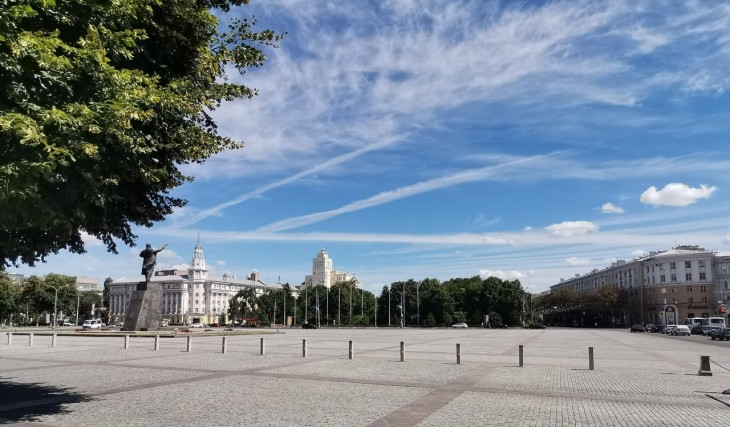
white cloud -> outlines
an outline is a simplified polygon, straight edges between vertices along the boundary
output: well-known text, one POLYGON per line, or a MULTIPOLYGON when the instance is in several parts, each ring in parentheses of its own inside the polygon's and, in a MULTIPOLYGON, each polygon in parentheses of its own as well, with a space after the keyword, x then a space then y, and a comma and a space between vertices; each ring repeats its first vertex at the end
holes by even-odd
POLYGON ((80 232, 82 240, 86 246, 102 246, 104 245, 102 241, 84 231, 80 232))
POLYGON ((479 271, 480 278, 485 279, 491 277, 495 277, 504 280, 524 279, 529 275, 515 270, 510 271, 494 270, 483 269, 479 271))
POLYGON ((638 249, 633 251, 632 250, 631 255, 636 258, 637 258, 646 256, 648 253, 649 252, 642 249, 638 249))
POLYGON ((728 233, 724 238, 722 242, 725 244, 730 244, 730 233, 728 233))
POLYGON ((224 266, 226 265, 226 261, 224 260, 219 260, 215 261, 216 264, 220 266, 224 266))
POLYGON ((532 231, 533 229, 533 227, 528 225, 529 226, 524 227, 523 231, 532 231))
POLYGON ((587 221, 565 221, 558 224, 554 224, 544 228, 551 232, 554 237, 572 237, 579 236, 598 231, 599 227, 594 223, 587 221))
POLYGON ((164 269, 181 270, 188 270, 190 267, 190 265, 186 263, 181 263, 183 264, 175 264, 168 267, 170 268, 166 268, 164 269))
POLYGON ((582 265, 586 265, 590 264, 590 260, 589 258, 581 257, 570 257, 566 259, 566 263, 577 266, 582 265))
POLYGON ((619 214, 624 213, 624 209, 620 207, 616 206, 609 202, 602 205, 601 210, 602 213, 608 213, 619 214))
POLYGON ((703 184, 698 188, 694 188, 682 183, 671 183, 666 185, 663 189, 659 190, 653 185, 641 194, 640 201, 643 203, 658 206, 674 206, 681 207, 688 206, 695 203, 701 199, 708 199, 717 188, 703 184))

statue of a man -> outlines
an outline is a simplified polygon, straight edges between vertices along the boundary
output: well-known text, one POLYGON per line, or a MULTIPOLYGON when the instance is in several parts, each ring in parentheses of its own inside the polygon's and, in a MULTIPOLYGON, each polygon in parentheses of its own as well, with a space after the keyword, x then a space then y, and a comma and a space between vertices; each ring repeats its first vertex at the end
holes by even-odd
POLYGON ((168 244, 167 243, 157 249, 153 249, 151 245, 148 243, 143 251, 140 252, 140 257, 143 257, 142 273, 146 278, 146 283, 149 283, 153 274, 154 268, 156 264, 156 254, 165 249, 168 244))

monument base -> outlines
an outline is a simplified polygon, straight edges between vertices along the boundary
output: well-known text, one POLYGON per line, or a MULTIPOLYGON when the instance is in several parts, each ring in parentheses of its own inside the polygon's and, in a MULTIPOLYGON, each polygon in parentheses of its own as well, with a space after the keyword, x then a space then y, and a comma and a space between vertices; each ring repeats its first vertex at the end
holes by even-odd
POLYGON ((161 284, 157 283, 152 283, 140 282, 137 286, 137 290, 132 292, 129 308, 126 315, 122 331, 156 330, 160 328, 161 314, 161 284))

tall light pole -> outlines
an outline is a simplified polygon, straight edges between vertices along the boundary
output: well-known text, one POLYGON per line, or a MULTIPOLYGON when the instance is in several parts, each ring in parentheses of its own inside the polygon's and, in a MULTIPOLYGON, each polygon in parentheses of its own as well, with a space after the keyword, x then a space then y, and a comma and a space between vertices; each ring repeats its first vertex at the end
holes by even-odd
POLYGON ((388 326, 391 326, 391 288, 389 285, 388 290, 388 326))
POLYGON ((288 326, 286 308, 286 301, 287 297, 286 290, 287 289, 283 288, 284 300, 283 306, 284 316, 284 327, 286 327, 288 326))
POLYGON ((353 284, 351 281, 350 299, 349 309, 350 319, 350 327, 352 327, 352 298, 353 288, 353 284))
POLYGON ((80 295, 77 290, 77 300, 76 317, 76 321, 75 326, 78 326, 79 315, 80 301, 80 295))
POLYGON ((364 317, 364 291, 361 285, 361 317, 364 317))
POLYGON ((375 304, 374 309, 374 327, 377 328, 377 320, 378 302, 378 297, 374 295, 374 300, 375 304))
POLYGON ((330 289, 331 288, 327 287, 327 292, 326 311, 326 323, 328 327, 329 325, 329 308, 328 310, 329 302, 329 293, 330 289))
POLYGON ((305 289, 305 316, 304 323, 308 323, 308 285, 304 285, 306 286, 305 289))
POLYGON ((338 325, 341 326, 341 287, 338 287, 338 325))
POLYGON ((420 327, 420 307, 419 288, 419 282, 416 282, 417 292, 417 326, 420 327))
POLYGON ((57 300, 58 288, 51 286, 50 287, 55 290, 54 303, 54 308, 53 323, 53 327, 54 329, 57 325, 57 300))

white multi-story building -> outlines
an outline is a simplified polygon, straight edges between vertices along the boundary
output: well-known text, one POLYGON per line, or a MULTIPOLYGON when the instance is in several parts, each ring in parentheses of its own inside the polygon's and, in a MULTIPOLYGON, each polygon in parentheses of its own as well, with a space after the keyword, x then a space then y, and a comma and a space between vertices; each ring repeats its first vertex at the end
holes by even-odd
MULTIPOLYGON (((188 272, 181 270, 166 270, 156 271, 151 281, 161 284, 162 289, 161 304, 162 319, 168 319, 170 324, 188 325, 194 323, 210 324, 215 323, 225 323, 230 300, 242 289, 253 288, 260 295, 266 290, 281 289, 281 284, 271 284, 261 281, 258 272, 253 272, 247 279, 239 279, 227 273, 220 277, 210 276, 198 238, 188 272)), ((145 281, 144 276, 140 275, 116 280, 109 284, 109 303, 112 316, 116 322, 123 322, 128 309, 131 296, 137 284, 145 281)))
POLYGON ((329 289, 333 284, 341 282, 348 282, 352 281, 357 288, 361 287, 359 280, 355 275, 344 271, 334 269, 332 260, 324 249, 321 249, 313 259, 312 264, 312 275, 305 275, 304 287, 323 285, 329 289))

